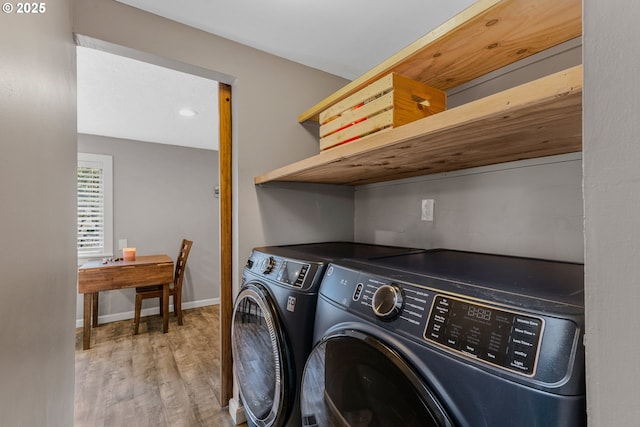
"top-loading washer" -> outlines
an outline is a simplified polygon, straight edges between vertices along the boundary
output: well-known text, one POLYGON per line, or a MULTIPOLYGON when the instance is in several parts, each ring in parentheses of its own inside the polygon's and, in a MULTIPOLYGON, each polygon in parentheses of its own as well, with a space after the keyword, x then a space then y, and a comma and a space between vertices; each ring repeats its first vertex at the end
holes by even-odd
POLYGON ((298 397, 302 372, 306 358, 311 348, 316 301, 319 284, 329 262, 343 258, 364 259, 418 251, 418 249, 347 242, 323 242, 295 245, 273 246, 254 248, 243 271, 241 288, 235 302, 232 318, 232 349, 235 375, 249 424, 257 426, 296 427, 301 426, 298 397))
POLYGON ((317 304, 313 347, 304 370, 301 393, 302 426, 324 426, 517 427, 581 427, 586 425, 583 334, 584 322, 583 293, 583 265, 571 263, 447 250, 433 250, 376 259, 372 261, 340 261, 330 264, 321 284, 317 304))

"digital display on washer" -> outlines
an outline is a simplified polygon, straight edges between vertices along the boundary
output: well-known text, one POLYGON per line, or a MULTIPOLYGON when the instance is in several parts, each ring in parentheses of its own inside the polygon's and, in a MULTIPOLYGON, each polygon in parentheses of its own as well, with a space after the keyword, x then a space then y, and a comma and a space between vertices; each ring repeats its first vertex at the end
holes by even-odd
POLYGON ((303 284, 306 274, 310 267, 310 265, 292 261, 290 260, 284 260, 279 271, 278 270, 277 280, 281 282, 299 287, 303 286, 303 284))
POLYGON ((500 367, 522 374, 532 376, 535 370, 537 353, 543 327, 543 319, 508 311, 444 295, 436 295, 424 335, 425 339, 500 367))

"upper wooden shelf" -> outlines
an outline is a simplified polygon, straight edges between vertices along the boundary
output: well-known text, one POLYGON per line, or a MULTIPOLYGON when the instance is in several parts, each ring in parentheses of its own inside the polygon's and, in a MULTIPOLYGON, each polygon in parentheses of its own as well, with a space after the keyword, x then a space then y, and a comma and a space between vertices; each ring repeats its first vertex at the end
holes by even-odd
MULTIPOLYGON (((385 130, 264 174, 253 179, 256 184, 280 181, 359 185, 513 161, 581 151, 582 143, 582 67, 578 66, 396 128, 385 130)), ((479 0, 463 12, 363 75, 301 115, 298 121, 317 120, 320 112, 390 72, 395 72, 443 90, 452 88, 531 55, 580 36, 582 31, 582 0, 479 0)))
POLYGON ((582 0, 479 0, 461 13, 372 69, 300 115, 298 119, 300 123, 310 120, 317 120, 320 112, 390 72, 395 72, 442 90, 450 89, 507 65, 581 35, 582 31, 582 0))
MULTIPOLYGON (((255 184, 282 181, 359 185, 519 160, 582 151, 582 65, 569 69, 390 130, 380 132, 356 142, 345 144, 254 178, 255 184)), ((547 3, 539 0, 534 1, 527 0, 526 3, 547 3)), ((550 3, 569 3, 562 0, 555 0, 550 3)))

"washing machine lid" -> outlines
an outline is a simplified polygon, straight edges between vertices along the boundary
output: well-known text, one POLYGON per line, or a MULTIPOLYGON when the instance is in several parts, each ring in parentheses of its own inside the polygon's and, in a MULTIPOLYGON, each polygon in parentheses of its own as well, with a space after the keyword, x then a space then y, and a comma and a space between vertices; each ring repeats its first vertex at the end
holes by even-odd
POLYGON ((291 413, 294 399, 295 377, 293 370, 293 359, 287 338, 283 330, 275 304, 267 291, 258 283, 249 282, 243 286, 235 302, 232 320, 232 349, 234 370, 247 417, 258 427, 282 426, 291 413))
POLYGON ((254 250, 267 254, 319 262, 328 262, 340 259, 373 259, 384 256, 422 251, 421 249, 383 245, 356 242, 342 241, 332 241, 328 242, 321 242, 261 247, 254 248, 254 250))
POLYGON ((530 258, 441 249, 434 249, 415 253, 391 255, 377 259, 369 264, 406 272, 453 281, 500 292, 580 307, 584 307, 584 264, 530 258))
POLYGON ((453 423, 427 384, 413 370, 398 353, 375 338, 363 332, 352 330, 344 330, 324 337, 314 348, 307 361, 302 382, 301 403, 302 423, 303 427, 363 426, 452 427, 453 423))

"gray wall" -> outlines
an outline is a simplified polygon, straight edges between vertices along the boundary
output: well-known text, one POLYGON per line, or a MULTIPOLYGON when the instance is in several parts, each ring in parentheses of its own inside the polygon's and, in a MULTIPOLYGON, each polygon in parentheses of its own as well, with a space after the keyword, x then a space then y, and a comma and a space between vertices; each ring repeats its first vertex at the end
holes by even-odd
MULTIPOLYGON (((355 194, 355 238, 360 241, 428 248, 439 247, 581 262, 583 258, 583 225, 582 164, 580 153, 504 164, 387 183, 358 187, 355 194), (434 222, 420 221, 421 199, 434 199, 434 222)), ((452 107, 581 63, 581 43, 577 39, 469 83, 449 94, 448 107, 452 107)))
POLYGON ((586 349, 587 361, 587 391, 590 425, 599 427, 637 425, 640 418, 640 380, 639 345, 637 337, 640 324, 637 308, 640 301, 640 153, 640 86, 638 82, 640 67, 640 31, 638 25, 640 3, 616 0, 605 2, 594 0, 584 0, 584 59, 585 71, 583 104, 584 126, 583 146, 584 164, 586 295, 587 313, 586 349))
MULTIPOLYGON (((78 137, 78 152, 112 155, 113 159, 114 241, 114 256, 121 256, 118 246, 118 239, 128 239, 128 245, 135 247, 138 255, 166 253, 175 260, 181 240, 185 238, 195 241, 189 256, 183 287, 183 302, 185 308, 213 303, 220 296, 219 247, 219 200, 214 195, 214 188, 218 182, 218 153, 214 151, 81 134, 78 137)), ((101 293, 99 312, 103 322, 132 317, 135 292, 131 289, 101 293)), ((82 319, 82 296, 78 294, 76 319, 82 319)), ((143 308, 158 307, 158 299, 144 301, 143 308)))
POLYGON ((74 29, 76 33, 148 53, 163 58, 184 63, 233 76, 233 167, 234 239, 233 246, 234 268, 234 286, 238 284, 240 271, 252 247, 261 245, 292 241, 324 240, 330 238, 352 239, 353 235, 353 196, 332 193, 295 191, 275 188, 269 189, 266 198, 279 198, 284 204, 261 204, 263 189, 254 187, 253 180, 254 176, 318 152, 317 135, 296 122, 298 115, 346 83, 344 79, 300 65, 165 19, 113 1, 95 0, 83 0, 75 3, 74 29), (306 217, 300 218, 295 235, 288 225, 288 213, 291 208, 304 210, 306 217), (335 229, 333 221, 336 217, 349 218, 348 224, 335 229), (328 206, 332 207, 333 216, 325 216, 328 206))
POLYGON ((0 233, 3 243, 0 247, 1 295, 0 305, 0 424, 4 426, 71 426, 73 422, 74 357, 76 265, 75 244, 75 168, 76 164, 75 49, 71 32, 71 1, 62 0, 48 3, 47 13, 40 15, 1 14, 0 22, 0 144, 2 151, 0 158, 0 233))
POLYGON ((552 164, 526 161, 504 165, 505 169, 495 168, 480 168, 459 173, 431 176, 413 181, 358 188, 356 192, 356 237, 362 241, 425 248, 437 247, 581 262, 583 258, 582 167, 580 156, 558 156, 552 164), (434 199, 434 222, 425 222, 420 220, 421 199, 434 199))

